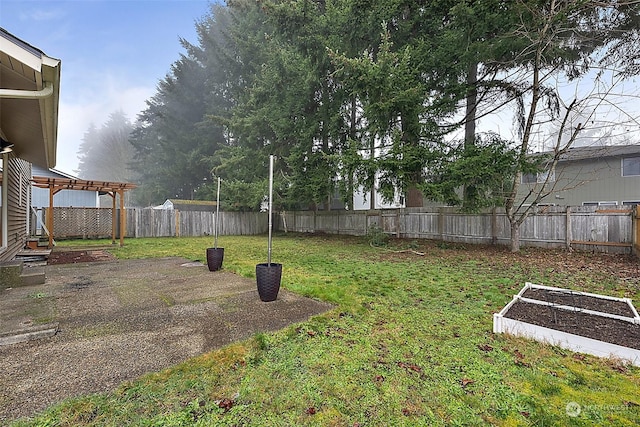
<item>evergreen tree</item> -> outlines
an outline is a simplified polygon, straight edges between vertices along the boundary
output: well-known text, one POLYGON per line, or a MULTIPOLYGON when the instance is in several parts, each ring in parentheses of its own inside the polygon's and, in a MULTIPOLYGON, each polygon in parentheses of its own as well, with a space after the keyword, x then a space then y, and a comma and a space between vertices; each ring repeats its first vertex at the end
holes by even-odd
POLYGON ((129 182, 134 175, 130 165, 133 153, 133 148, 129 142, 129 136, 134 128, 122 110, 112 113, 99 130, 93 123, 86 132, 78 151, 79 163, 78 169, 74 171, 79 177, 84 179, 120 182, 129 182))

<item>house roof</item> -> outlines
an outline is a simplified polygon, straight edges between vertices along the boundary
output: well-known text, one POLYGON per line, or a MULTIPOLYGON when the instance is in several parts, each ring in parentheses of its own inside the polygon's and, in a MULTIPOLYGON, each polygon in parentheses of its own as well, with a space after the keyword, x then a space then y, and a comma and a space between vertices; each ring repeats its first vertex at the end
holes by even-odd
POLYGON ((0 133, 2 138, 14 144, 13 151, 17 157, 46 168, 54 167, 56 162, 58 115, 60 76, 60 60, 48 56, 38 49, 0 28, 0 133))
POLYGON ((77 177, 53 168, 43 168, 37 165, 32 165, 32 176, 44 177, 59 178, 74 179, 78 179, 77 177))
POLYGON ((640 155, 640 145, 614 145, 610 146, 600 146, 578 147, 572 147, 565 154, 560 157, 559 161, 577 161, 598 158, 628 156, 633 155, 637 156, 640 155))

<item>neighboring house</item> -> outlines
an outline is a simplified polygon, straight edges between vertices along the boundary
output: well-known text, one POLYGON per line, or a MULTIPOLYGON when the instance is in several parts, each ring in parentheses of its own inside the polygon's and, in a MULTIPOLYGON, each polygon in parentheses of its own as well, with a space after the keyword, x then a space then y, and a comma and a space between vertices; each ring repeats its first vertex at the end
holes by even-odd
POLYGON ((365 192, 362 187, 357 190, 353 196, 353 210, 385 209, 405 208, 405 197, 397 192, 396 193, 393 201, 389 202, 385 201, 380 193, 376 191, 371 191, 365 192))
POLYGON ((640 145, 623 145, 619 146, 577 147, 572 148, 564 155, 559 160, 555 170, 534 174, 523 175, 519 194, 521 198, 530 190, 536 191, 541 188, 548 174, 550 175, 544 191, 552 190, 550 194, 541 200, 540 204, 568 206, 619 206, 640 204, 640 145))
POLYGON ((31 164, 47 169, 55 167, 56 161, 58 114, 60 78, 60 60, 49 57, 40 50, 19 39, 0 27, 0 150, 2 173, 2 181, 0 203, 0 261, 12 260, 25 245, 28 237, 28 213, 31 205, 30 194, 31 164))
MULTIPOLYGON (((88 207, 95 208, 100 207, 99 202, 99 192, 86 190, 59 190, 53 199, 53 207, 88 207)), ((48 189, 32 186, 31 206, 36 209, 40 209, 49 207, 49 197, 50 193, 48 189)), ((32 177, 57 178, 78 180, 78 178, 60 171, 53 169, 46 169, 36 165, 32 165, 32 177)))
POLYGON ((162 205, 154 207, 154 209, 173 209, 181 211, 205 211, 216 212, 216 202, 214 201, 190 200, 172 199, 167 199, 162 205))

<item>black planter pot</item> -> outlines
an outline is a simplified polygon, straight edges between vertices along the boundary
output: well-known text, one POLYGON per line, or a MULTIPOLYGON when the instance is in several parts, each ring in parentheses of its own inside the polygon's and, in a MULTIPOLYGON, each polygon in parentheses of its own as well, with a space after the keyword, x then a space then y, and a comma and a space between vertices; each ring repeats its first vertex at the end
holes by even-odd
POLYGON ((256 265, 256 278, 258 291, 261 301, 265 302, 276 301, 280 286, 282 273, 282 264, 276 263, 261 263, 256 265))
POLYGON ((206 252, 207 258, 207 264, 210 271, 215 271, 219 270, 222 266, 224 255, 224 248, 207 248, 206 252))

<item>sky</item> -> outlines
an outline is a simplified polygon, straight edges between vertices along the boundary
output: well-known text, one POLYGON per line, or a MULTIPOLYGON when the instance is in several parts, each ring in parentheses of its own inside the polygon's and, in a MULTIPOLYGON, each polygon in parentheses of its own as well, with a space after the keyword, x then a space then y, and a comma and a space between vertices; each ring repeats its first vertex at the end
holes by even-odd
MULTIPOLYGON (((110 114, 121 109, 132 123, 145 106, 145 101, 155 95, 157 83, 164 78, 181 53, 185 53, 179 42, 180 37, 198 45, 194 24, 208 14, 212 0, 4 0, 0 0, 0 26, 17 37, 38 48, 51 57, 61 60, 61 79, 56 169, 72 175, 78 167, 78 150, 86 131, 92 124, 99 128, 106 123, 110 114)), ((622 111, 625 115, 608 118, 609 113, 598 112, 598 118, 620 123, 620 129, 614 132, 626 143, 637 143, 640 137, 640 126, 637 101, 640 96, 640 82, 633 78, 624 88, 618 86, 617 91, 626 95, 617 97, 610 105, 600 105, 599 111, 606 107, 615 115, 622 111)), ((478 120, 480 129, 496 131, 508 139, 517 139, 513 129, 513 112, 508 110, 501 116, 478 120)), ((612 142, 611 135, 579 141, 577 145, 585 145, 598 141, 612 142)), ((538 144, 543 150, 554 138, 552 133, 544 136, 538 144)), ((594 90, 593 80, 587 79, 586 91, 594 90)), ((585 120, 576 116, 576 122, 585 120)), ((570 93, 567 100, 575 96, 570 93)))
POLYGON ((66 1, 48 0, 0 0, 0 26, 18 38, 41 50, 48 56, 61 60, 61 75, 56 169, 72 175, 78 167, 78 152, 83 136, 92 123, 98 128, 107 122, 110 113, 122 110, 132 123, 145 107, 145 101, 155 95, 158 82, 166 76, 172 64, 185 52, 179 41, 180 37, 198 45, 194 24, 208 14, 212 2, 205 0, 70 0, 66 1))

